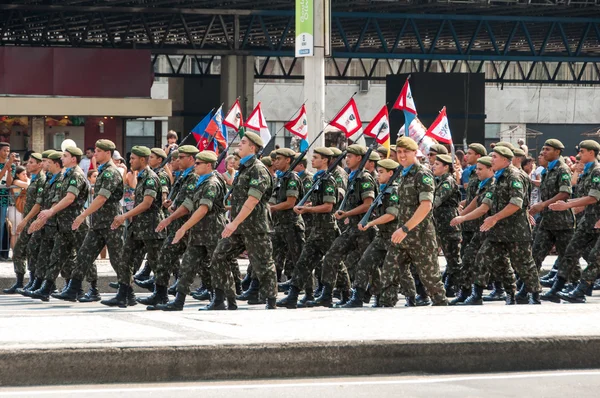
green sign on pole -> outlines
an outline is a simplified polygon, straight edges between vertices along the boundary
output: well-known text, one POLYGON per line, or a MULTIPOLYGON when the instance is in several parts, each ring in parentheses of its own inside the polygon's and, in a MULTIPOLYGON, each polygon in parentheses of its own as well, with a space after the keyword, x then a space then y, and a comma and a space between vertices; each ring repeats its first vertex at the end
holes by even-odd
POLYGON ((295 18, 296 20, 296 32, 295 55, 297 57, 305 57, 314 55, 313 14, 313 0, 296 0, 295 18))

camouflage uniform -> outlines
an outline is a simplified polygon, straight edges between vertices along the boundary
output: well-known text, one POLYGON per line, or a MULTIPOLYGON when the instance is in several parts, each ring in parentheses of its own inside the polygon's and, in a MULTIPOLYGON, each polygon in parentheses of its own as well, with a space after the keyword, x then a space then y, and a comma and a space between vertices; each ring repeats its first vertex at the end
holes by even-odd
MULTIPOLYGON (((396 219, 388 223, 378 225, 376 235, 362 256, 358 264, 353 283, 353 287, 362 289, 366 291, 370 282, 370 293, 374 295, 379 295, 381 290, 381 276, 380 271, 390 246, 392 244, 391 239, 392 235, 397 228, 397 221, 396 219)), ((380 202, 375 206, 373 219, 379 218, 385 214, 390 214, 397 218, 399 213, 398 205, 399 205, 398 185, 393 183, 387 187, 380 202)))
MULTIPOLYGON (((29 259, 28 266, 30 272, 34 273, 36 265, 36 256, 31 257, 27 252, 27 248, 31 240, 33 234, 29 234, 27 231, 34 220, 31 220, 25 227, 22 233, 19 234, 13 250, 13 254, 14 270, 16 274, 25 274, 25 263, 27 259, 29 259)), ((46 183, 46 175, 42 170, 38 173, 40 174, 32 175, 31 181, 26 191, 26 198, 23 215, 28 215, 36 204, 42 206, 44 187, 46 183)), ((16 224, 13 228, 17 228, 16 224)))
MULTIPOLYGON (((553 246, 555 246, 559 256, 559 261, 562 261, 567 247, 574 233, 575 223, 575 218, 572 208, 565 211, 555 211, 545 208, 541 213, 541 221, 537 226, 532 250, 535 263, 539 271, 545 258, 550 252, 553 246)), ((540 194, 540 201, 547 201, 562 192, 572 195, 571 178, 571 173, 569 167, 559 158, 551 169, 550 166, 542 172, 542 180, 539 188, 540 194)))
POLYGON ((72 279, 83 280, 84 275, 88 275, 102 249, 106 246, 108 250, 110 263, 114 270, 118 271, 123 245, 124 226, 111 230, 111 224, 116 216, 122 214, 122 208, 120 202, 123 196, 124 185, 121 173, 116 167, 112 160, 108 162, 99 166, 97 179, 94 188, 94 199, 99 196, 105 197, 106 201, 100 209, 90 216, 90 227, 77 254, 77 265, 72 274, 72 279))
MULTIPOLYGON (((323 257, 331 246, 339 233, 332 210, 332 213, 312 213, 312 227, 309 229, 308 238, 303 248, 293 273, 291 281, 291 285, 296 287, 300 290, 310 284, 312 287, 312 273, 316 265, 320 263, 323 257)), ((336 204, 337 198, 337 188, 335 180, 333 176, 321 180, 317 189, 312 192, 310 197, 310 201, 313 207, 328 203, 336 204)))
MULTIPOLYGON (((341 204, 341 202, 346 193, 348 185, 348 174, 343 168, 338 165, 332 172, 334 178, 338 189, 338 200, 337 205, 341 204)), ((337 210, 340 208, 338 207, 333 210, 337 210)))
POLYGON ((523 177, 521 171, 510 164, 501 173, 497 172, 495 176, 496 180, 492 189, 485 194, 483 203, 489 206, 491 216, 497 214, 510 204, 518 206, 519 210, 510 216, 499 221, 491 230, 486 233, 486 237, 476 257, 476 262, 479 274, 475 279, 475 284, 479 286, 486 286, 489 278, 486 265, 492 263, 492 271, 496 273, 498 279, 505 281, 504 286, 515 291, 513 286, 508 287, 506 281, 513 280, 512 270, 504 260, 510 259, 510 264, 514 267, 525 284, 528 292, 541 292, 537 269, 533 260, 531 252, 531 226, 529 222, 527 210, 529 202, 526 187, 523 183, 523 177))
POLYGON ((83 241, 88 228, 87 220, 82 224, 77 231, 73 231, 71 227, 74 220, 78 216, 83 212, 83 208, 89 194, 89 185, 85 176, 79 166, 76 166, 67 170, 63 176, 62 182, 57 184, 57 188, 53 201, 55 204, 59 202, 69 193, 75 195, 75 199, 73 203, 66 208, 55 215, 56 220, 58 224, 58 232, 56 236, 45 279, 55 281, 60 271, 70 279, 70 276, 76 263, 77 252, 83 241))
POLYGON ((272 257, 272 246, 269 234, 272 225, 268 204, 273 188, 273 180, 266 166, 254 156, 240 166, 233 185, 231 197, 231 214, 232 220, 238 215, 249 196, 256 197, 259 201, 251 213, 230 237, 219 240, 211 260, 211 274, 215 288, 223 289, 217 285, 217 281, 224 281, 230 277, 232 262, 246 249, 248 254, 253 276, 257 278, 260 284, 260 293, 262 297, 270 299, 275 298, 277 294, 277 288, 276 271, 272 257))
MULTIPOLYGON (((337 282, 338 286, 347 291, 350 287, 350 279, 347 268, 343 261, 349 252, 356 249, 362 253, 366 250, 371 241, 369 234, 363 232, 358 229, 358 224, 362 217, 361 215, 356 215, 342 220, 344 230, 340 236, 336 238, 324 258, 321 279, 323 283, 332 286, 337 282), (338 279, 338 273, 340 273, 340 279, 338 279)), ((354 178, 349 182, 348 197, 343 211, 348 211, 361 205, 365 199, 370 198, 375 199, 375 183, 372 176, 367 172, 362 172, 360 177, 354 178)))
MULTIPOLYGON (((285 275, 291 275, 296 261, 300 256, 305 240, 305 225, 302 217, 295 213, 292 208, 287 210, 273 212, 272 216, 274 227, 274 232, 272 241, 275 264, 278 274, 285 271, 285 275)), ((303 189, 301 180, 295 172, 291 172, 285 179, 278 177, 270 202, 272 204, 279 204, 285 202, 289 197, 293 197, 298 201, 303 197, 303 189)))
MULTIPOLYGON (((398 244, 392 243, 385 258, 382 271, 382 292, 380 298, 380 304, 390 306, 396 305, 397 299, 397 289, 394 281, 399 277, 401 292, 408 297, 414 297, 416 293, 415 283, 410 271, 410 265, 412 264, 428 294, 432 296, 434 302, 445 302, 445 291, 441 278, 437 256, 438 252, 433 216, 433 212, 429 212, 422 222, 409 232, 402 242, 398 244)), ((398 226, 403 226, 414 214, 423 201, 433 202, 435 188, 433 176, 429 170, 419 163, 416 163, 404 170, 398 180, 399 211, 398 218, 398 226)))
MULTIPOLYGON (((462 225, 462 235, 461 256, 464 263, 465 259, 465 252, 467 246, 474 236, 479 230, 482 220, 465 221, 462 225)), ((468 183, 466 191, 465 207, 469 205, 477 195, 479 188, 480 181, 479 180, 476 173, 476 168, 474 165, 469 175, 468 183)))
POLYGON ((461 231, 461 226, 450 226, 450 221, 454 218, 458 216, 458 207, 461 200, 461 194, 457 183, 452 174, 448 173, 437 178, 433 206, 433 212, 436 234, 440 243, 447 262, 446 271, 447 275, 453 279, 457 277, 462 266, 461 255, 460 257, 462 236, 461 231))
MULTIPOLYGON (((182 205, 187 208, 191 214, 202 206, 206 206, 209 212, 195 225, 191 228, 187 248, 182 258, 180 277, 177 287, 178 292, 188 295, 196 274, 200 274, 203 282, 208 290, 213 290, 212 278, 210 272, 210 260, 226 223, 225 215, 224 200, 226 192, 226 184, 222 177, 216 171, 206 176, 198 178, 194 186, 193 196, 188 196, 182 205)), ((235 291, 229 276, 223 280, 219 279, 220 274, 215 272, 215 283, 216 287, 226 292, 228 297, 235 297, 235 291)))
MULTIPOLYGON (((50 258, 53 250, 55 237, 58 233, 58 227, 56 218, 54 217, 48 219, 43 228, 39 231, 41 240, 40 242, 39 251, 37 255, 36 278, 44 280, 49 267, 48 259, 50 258)), ((62 182, 63 174, 59 172, 59 174, 48 176, 43 192, 43 197, 41 205, 41 210, 47 210, 51 208, 53 203, 54 197, 62 182)), ((63 275, 64 278, 69 278, 69 275, 63 275)))
MULTIPOLYGON (((158 258, 156 262, 154 271, 156 278, 156 284, 162 286, 168 285, 171 273, 175 271, 179 266, 179 260, 184 254, 187 248, 187 239, 183 239, 173 246, 172 242, 176 233, 189 218, 189 214, 173 221, 168 228, 167 237, 162 244, 158 258)), ((187 200, 192 200, 196 188, 196 184, 198 177, 193 171, 193 167, 191 167, 178 178, 173 187, 175 198, 171 207, 175 209, 179 208, 187 200)))

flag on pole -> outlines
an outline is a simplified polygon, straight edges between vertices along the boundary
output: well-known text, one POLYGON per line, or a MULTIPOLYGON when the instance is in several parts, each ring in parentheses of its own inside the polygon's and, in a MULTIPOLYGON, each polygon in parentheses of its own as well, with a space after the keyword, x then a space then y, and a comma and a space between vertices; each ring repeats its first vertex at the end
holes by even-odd
POLYGON ((377 142, 387 148, 389 157, 390 141, 390 125, 388 111, 386 106, 384 105, 375 117, 371 121, 364 131, 365 135, 375 138, 377 142))
POLYGON ((223 149, 227 148, 227 141, 224 137, 223 115, 222 106, 216 111, 205 130, 210 135, 215 136, 210 146, 212 148, 206 148, 204 149, 212 150, 216 152, 218 151, 217 143, 223 149))
POLYGON ((418 117, 413 120, 410 126, 407 133, 405 126, 402 126, 398 133, 398 136, 406 136, 412 138, 416 142, 418 146, 420 151, 425 154, 429 153, 429 150, 432 145, 436 144, 436 141, 430 137, 426 135, 427 130, 418 117))
POLYGON ((233 104, 223 122, 224 125, 238 131, 243 124, 243 119, 240 102, 236 99, 235 103, 233 104))
POLYGON ((260 101, 254 110, 253 110, 245 124, 245 127, 258 132, 265 145, 270 141, 271 135, 261 108, 261 104, 260 101))
POLYGON ((352 98, 340 111, 329 124, 343 131, 346 137, 351 137, 355 133, 362 127, 362 123, 358 111, 357 106, 353 98, 352 98))
POLYGON ((409 80, 407 79, 398 98, 394 104, 392 109, 397 109, 403 111, 405 118, 405 125, 410 127, 417 114, 416 106, 412 94, 409 82, 409 80))
POLYGON ((446 107, 443 107, 438 116, 427 131, 426 134, 427 136, 431 137, 440 142, 448 144, 452 144, 452 138, 448 120, 446 112, 446 107))
POLYGON ((192 134, 188 135, 189 139, 187 137, 179 144, 180 146, 187 145, 193 145, 199 148, 204 148, 210 139, 212 137, 205 131, 210 122, 212 117, 212 112, 209 112, 191 131, 192 134))
POLYGON ((306 110, 304 105, 302 105, 299 115, 294 119, 288 122, 284 125, 285 129, 304 140, 307 138, 308 131, 307 120, 307 115, 306 110))

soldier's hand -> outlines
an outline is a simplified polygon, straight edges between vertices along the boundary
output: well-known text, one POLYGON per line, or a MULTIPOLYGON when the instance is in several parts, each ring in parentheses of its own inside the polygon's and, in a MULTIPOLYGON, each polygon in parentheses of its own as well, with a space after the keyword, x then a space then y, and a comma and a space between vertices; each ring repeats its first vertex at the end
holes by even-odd
POLYGON ((336 210, 335 217, 338 221, 339 220, 343 219, 345 216, 345 212, 340 210, 338 210, 337 212, 336 210))
POLYGON ((344 225, 348 225, 350 221, 347 217, 344 221, 344 225))
POLYGON ((533 216, 534 215, 540 213, 543 209, 543 205, 542 207, 541 203, 538 203, 534 205, 529 209, 529 214, 533 216))
POLYGON ((51 209, 47 209, 42 211, 38 214, 37 219, 44 221, 46 220, 53 215, 53 213, 51 209))
POLYGON ((28 231, 29 234, 31 234, 38 231, 45 225, 45 221, 40 220, 36 220, 30 227, 28 231))
POLYGON ((74 221, 72 225, 72 230, 78 230, 82 223, 84 222, 85 218, 78 216, 74 221))
POLYGON ((26 225, 26 222, 22 221, 18 224, 16 231, 17 234, 21 234, 23 231, 26 225))
POLYGON ((596 229, 600 228, 600 220, 598 220, 594 226, 595 230, 596 229))
POLYGON ((155 232, 161 232, 165 229, 170 225, 171 221, 167 218, 160 222, 155 230, 155 232))
POLYGON ((391 239, 393 243, 398 244, 402 242, 405 238, 408 235, 401 229, 397 229, 393 234, 391 239))
POLYGON ((358 229, 362 231, 366 231, 371 227, 371 223, 370 222, 363 226, 362 223, 359 222, 358 227, 358 229))
POLYGON ((162 205, 164 206, 162 207, 169 208, 172 204, 172 200, 171 200, 168 199, 164 201, 162 205))
POLYGON ((453 218, 450 223, 450 226, 454 227, 455 226, 462 224, 464 221, 464 217, 460 216, 456 216, 458 217, 453 218))
POLYGON ((494 216, 490 216, 485 219, 480 228, 481 233, 482 232, 486 232, 488 231, 496 225, 497 221, 497 220, 494 216))
POLYGON ((558 201, 554 203, 549 205, 550 210, 557 211, 563 211, 568 209, 567 204, 565 201, 558 201))
POLYGON ((172 244, 177 244, 185 235, 186 231, 182 228, 181 228, 177 230, 175 235, 172 241, 172 244))
POLYGON ((530 225, 535 226, 536 224, 536 222, 533 216, 534 215, 528 214, 528 217, 530 225))
POLYGON ((307 211, 305 206, 295 206, 293 209, 296 214, 300 214, 301 215, 306 213, 307 211))
POLYGON ((111 229, 115 230, 116 229, 120 227, 125 221, 125 217, 122 215, 120 215, 115 217, 112 224, 111 225, 111 229))
POLYGON ((237 229, 237 225, 235 223, 231 222, 225 226, 225 228, 222 233, 222 238, 227 238, 231 236, 236 230, 237 229))

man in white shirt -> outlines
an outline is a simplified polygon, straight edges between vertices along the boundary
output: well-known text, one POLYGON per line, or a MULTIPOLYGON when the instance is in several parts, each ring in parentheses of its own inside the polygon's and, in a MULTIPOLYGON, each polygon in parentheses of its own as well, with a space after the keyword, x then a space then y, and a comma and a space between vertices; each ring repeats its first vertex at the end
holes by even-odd
POLYGON ((92 166, 92 161, 94 154, 94 148, 88 148, 87 147, 84 158, 83 156, 80 162, 79 166, 82 170, 85 176, 87 176, 87 174, 90 169, 90 168, 95 169, 97 167, 90 167, 92 166))

